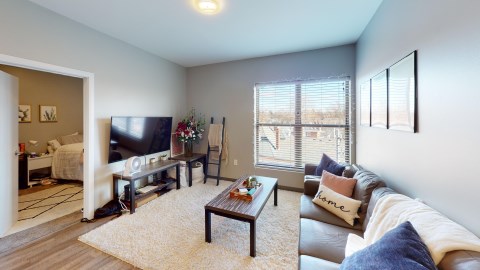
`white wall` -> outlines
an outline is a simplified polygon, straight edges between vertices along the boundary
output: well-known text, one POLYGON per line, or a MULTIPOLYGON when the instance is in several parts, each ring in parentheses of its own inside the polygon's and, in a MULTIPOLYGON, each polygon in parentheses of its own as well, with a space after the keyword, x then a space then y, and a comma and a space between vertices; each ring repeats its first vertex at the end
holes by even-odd
MULTIPOLYGON (((221 122, 221 117, 226 116, 226 127, 229 138, 229 164, 222 167, 221 177, 236 178, 244 174, 255 174, 279 178, 279 185, 299 188, 303 188, 303 173, 297 173, 264 169, 254 169, 253 145, 254 103, 254 84, 260 82, 281 81, 302 78, 321 78, 344 75, 351 76, 353 87, 355 83, 355 45, 343 46, 311 51, 281 55, 188 68, 187 73, 187 95, 189 107, 195 107, 198 112, 205 114, 208 122, 213 115, 217 122, 221 122), (233 159, 238 159, 238 166, 233 165, 233 159)), ((208 140, 204 139, 199 146, 195 146, 197 151, 206 152, 208 140)))
POLYGON ((444 0, 404 0, 400 1, 386 0, 382 4, 357 43, 357 61, 356 68, 358 85, 413 51, 418 49, 418 130, 417 134, 357 126, 357 162, 382 176, 393 188, 410 196, 422 198, 426 203, 473 231, 476 235, 480 235, 480 211, 478 201, 480 186, 476 170, 480 163, 479 150, 480 127, 476 118, 480 114, 478 82, 478 73, 480 69, 480 37, 478 28, 480 21, 478 14, 480 2, 471 0, 454 1, 444 0))
POLYGON ((185 104, 186 96, 185 82, 186 72, 184 68, 90 29, 26 1, 0 1, 0 32, 1 36, 0 53, 84 71, 95 73, 95 93, 94 97, 95 123, 94 159, 95 175, 95 207, 99 207, 112 198, 112 172, 121 170, 123 163, 119 162, 111 165, 107 165, 107 157, 110 116, 115 115, 154 116, 173 116, 175 121, 182 117, 186 110, 183 106, 178 106, 185 104))

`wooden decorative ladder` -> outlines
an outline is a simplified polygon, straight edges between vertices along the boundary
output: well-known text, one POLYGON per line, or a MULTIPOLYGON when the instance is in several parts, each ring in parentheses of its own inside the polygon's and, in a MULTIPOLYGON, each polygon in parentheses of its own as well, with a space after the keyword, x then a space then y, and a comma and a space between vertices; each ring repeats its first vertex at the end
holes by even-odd
MULTIPOLYGON (((222 160, 222 154, 223 146, 225 135, 225 117, 223 117, 222 124, 223 125, 222 132, 222 138, 221 142, 222 150, 216 149, 211 149, 210 145, 208 142, 207 159, 207 164, 209 165, 213 165, 217 166, 217 173, 216 177, 217 181, 217 186, 219 185, 220 175, 221 166, 222 160), (212 152, 218 152, 218 162, 211 162, 210 159, 210 153, 212 152)), ((210 123, 212 124, 214 123, 214 119, 212 116, 211 119, 210 123)), ((208 177, 205 177, 204 181, 204 185, 206 182, 208 177)), ((206 169, 207 175, 208 173, 208 165, 206 169)))

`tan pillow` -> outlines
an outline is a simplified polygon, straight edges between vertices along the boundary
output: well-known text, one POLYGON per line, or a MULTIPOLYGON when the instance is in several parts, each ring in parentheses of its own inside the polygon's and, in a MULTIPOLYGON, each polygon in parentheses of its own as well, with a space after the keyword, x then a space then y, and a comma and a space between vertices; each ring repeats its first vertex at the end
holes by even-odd
POLYGON ((312 201, 316 204, 324 208, 328 211, 337 216, 345 220, 349 224, 353 227, 355 218, 359 218, 357 212, 362 202, 347 197, 335 192, 324 185, 320 185, 319 190, 312 201))
POLYGON ((61 145, 65 145, 70 144, 83 142, 83 135, 81 134, 77 134, 75 135, 71 135, 61 136, 59 139, 61 145))
POLYGON ((330 189, 347 197, 351 198, 356 184, 357 180, 353 178, 349 178, 335 175, 324 170, 322 174, 322 178, 321 183, 322 184, 330 189))

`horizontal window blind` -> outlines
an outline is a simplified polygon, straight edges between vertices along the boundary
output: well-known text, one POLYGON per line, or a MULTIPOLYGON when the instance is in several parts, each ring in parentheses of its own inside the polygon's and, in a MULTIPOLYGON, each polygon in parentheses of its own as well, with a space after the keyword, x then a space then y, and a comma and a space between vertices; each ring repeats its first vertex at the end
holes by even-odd
POLYGON ((285 83, 255 84, 255 165, 275 167, 298 170, 302 170, 306 163, 318 163, 323 153, 340 162, 350 162, 351 127, 350 114, 350 78, 340 78, 336 79, 299 81, 285 83))

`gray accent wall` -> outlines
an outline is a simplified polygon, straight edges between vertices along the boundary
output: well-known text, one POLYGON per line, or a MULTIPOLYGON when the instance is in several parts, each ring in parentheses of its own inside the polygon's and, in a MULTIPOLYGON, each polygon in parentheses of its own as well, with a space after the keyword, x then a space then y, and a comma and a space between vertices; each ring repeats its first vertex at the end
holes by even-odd
POLYGON ((8 55, 93 73, 94 77, 94 148, 95 208, 100 207, 112 199, 112 173, 123 169, 124 161, 107 165, 110 117, 114 115, 147 116, 173 116, 176 123, 187 111, 186 107, 178 104, 185 104, 186 96, 185 80, 186 74, 185 68, 93 30, 27 1, 0 1, 0 33, 2 37, 0 44, 0 54, 8 55))
MULTIPOLYGON (((342 46, 296 53, 238 61, 187 68, 187 104, 189 108, 194 107, 197 112, 205 114, 208 123, 212 115, 217 123, 221 122, 221 117, 226 117, 226 127, 229 142, 228 147, 229 157, 228 164, 223 163, 221 177, 236 178, 244 174, 254 174, 279 178, 279 185, 290 187, 303 188, 303 172, 293 172, 278 170, 254 168, 254 83, 299 79, 320 78, 343 76, 351 76, 353 87, 355 83, 355 45, 350 45, 342 46), (238 160, 238 166, 234 165, 234 159, 238 160)), ((194 146, 196 151, 207 152, 207 136, 199 144, 194 146)))
POLYGON ((357 59, 356 63, 357 87, 363 82, 415 50, 418 50, 418 134, 357 126, 357 159, 358 163, 382 176, 392 188, 411 196, 421 198, 429 205, 469 229, 480 236, 479 202, 480 181, 475 171, 480 161, 479 150, 480 126, 477 119, 480 114, 478 82, 480 67, 480 37, 478 28, 480 21, 478 14, 480 7, 480 1, 403 0, 399 1, 387 0, 382 4, 357 43, 357 59))

